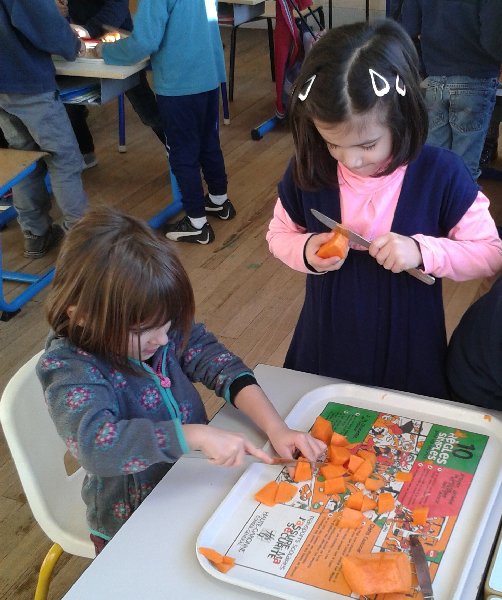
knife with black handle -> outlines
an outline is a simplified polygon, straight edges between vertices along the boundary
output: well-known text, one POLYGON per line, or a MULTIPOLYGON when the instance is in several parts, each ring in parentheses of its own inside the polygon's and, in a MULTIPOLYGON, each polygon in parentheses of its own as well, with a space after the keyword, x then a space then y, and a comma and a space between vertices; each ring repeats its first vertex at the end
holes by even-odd
MULTIPOLYGON (((371 242, 358 234, 347 228, 315 209, 311 209, 311 212, 318 220, 331 229, 335 229, 344 235, 351 241, 366 248, 369 248, 371 242)), ((406 272, 426 284, 431 285, 435 283, 435 278, 432 276, 416 268, 407 269, 406 272)))

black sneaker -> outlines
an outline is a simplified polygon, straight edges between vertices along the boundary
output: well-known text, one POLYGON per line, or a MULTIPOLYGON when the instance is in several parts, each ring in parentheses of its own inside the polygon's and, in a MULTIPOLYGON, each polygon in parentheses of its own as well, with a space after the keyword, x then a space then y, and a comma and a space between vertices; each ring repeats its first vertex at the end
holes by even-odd
POLYGON ((52 224, 44 235, 38 236, 33 234, 29 231, 24 231, 24 257, 29 258, 40 258, 46 255, 49 250, 60 242, 64 236, 64 230, 58 225, 52 224))
POLYGON ((188 216, 185 216, 184 218, 177 222, 166 227, 165 237, 174 241, 207 244, 213 241, 215 238, 214 231, 207 221, 200 230, 193 226, 188 216))
POLYGON ((231 202, 227 199, 222 205, 218 205, 212 202, 208 194, 205 197, 205 210, 206 214, 210 216, 214 216, 222 220, 229 220, 235 217, 236 213, 235 209, 231 202))

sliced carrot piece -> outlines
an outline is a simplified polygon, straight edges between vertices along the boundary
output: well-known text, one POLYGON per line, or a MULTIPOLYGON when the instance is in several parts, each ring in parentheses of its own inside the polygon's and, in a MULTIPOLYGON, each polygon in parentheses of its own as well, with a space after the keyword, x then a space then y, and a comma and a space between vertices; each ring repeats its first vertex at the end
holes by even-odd
POLYGON ((377 502, 368 496, 364 495, 362 505, 360 510, 363 512, 371 510, 374 510, 377 506, 377 502))
POLYGON ((380 514, 392 511, 395 506, 395 502, 394 498, 391 493, 387 492, 379 494, 377 504, 377 512, 380 514))
POLYGON ((272 481, 268 483, 255 494, 255 499, 259 502, 264 504, 268 506, 274 506, 276 503, 276 496, 279 485, 276 481, 272 481))
POLYGON ((354 481, 364 483, 368 477, 369 477, 373 470, 373 466, 371 462, 367 460, 364 460, 360 467, 352 474, 352 478, 354 481))
POLYGON ((342 558, 342 573, 347 583, 354 593, 367 596, 374 594, 407 593, 411 591, 412 581, 411 565, 407 555, 401 552, 379 552, 377 553, 360 553, 347 556, 342 558))
POLYGON ((372 463, 373 467, 374 468, 376 464, 377 460, 376 454, 373 452, 368 450, 362 449, 360 449, 357 453, 358 456, 372 463))
POLYGON ((413 473, 409 472, 400 471, 395 474, 395 480, 398 481, 407 482, 412 481, 413 477, 413 473))
POLYGON ((329 453, 329 462, 336 465, 341 465, 345 463, 350 460, 351 456, 352 456, 347 448, 340 446, 336 446, 330 445, 328 453, 329 453))
POLYGON ((412 511, 413 524, 418 525, 425 525, 427 521, 429 510, 429 506, 415 506, 412 511))
POLYGON ((335 431, 333 431, 330 441, 329 445, 333 446, 342 447, 350 445, 347 439, 346 436, 343 435, 335 431))
POLYGON ((310 434, 314 437, 324 442, 327 446, 330 444, 331 438, 333 431, 331 422, 319 415, 316 419, 311 429, 310 434))
POLYGON ((362 491, 358 490, 350 495, 345 502, 345 506, 352 509, 361 511, 364 499, 364 495, 362 491))
POLYGON ((336 229, 331 231, 333 231, 333 236, 328 241, 321 245, 316 254, 322 258, 327 258, 335 256, 344 259, 348 253, 349 245, 348 237, 336 229))
POLYGON ((369 478, 365 480, 364 484, 367 490, 372 491, 376 491, 385 486, 387 481, 381 476, 376 474, 372 474, 369 478))
POLYGON ((290 501, 295 495, 297 491, 297 487, 290 483, 286 481, 279 482, 275 497, 275 503, 284 503, 290 501))
POLYGON ((335 477, 337 478, 328 479, 320 485, 320 490, 326 494, 330 494, 341 493, 345 492, 346 488, 346 483, 344 477, 335 477))
POLYGON ((295 468, 294 479, 295 482, 300 482, 312 479, 312 471, 310 463, 304 459, 299 459, 297 463, 295 468))
POLYGON ((356 455, 350 455, 350 456, 347 469, 351 473, 352 473, 356 472, 359 467, 364 463, 364 459, 356 455))
POLYGON ((344 507, 341 512, 340 517, 336 524, 336 527, 341 528, 348 528, 352 529, 359 528, 363 522, 364 518, 363 514, 359 511, 350 508, 344 507))
POLYGON ((223 555, 211 548, 205 547, 199 547, 199 552, 209 560, 213 565, 217 569, 221 572, 225 573, 235 565, 235 559, 227 555, 223 555))
POLYGON ((340 465, 336 465, 328 463, 320 468, 320 474, 326 478, 324 479, 331 479, 336 477, 340 477, 342 475, 346 473, 346 469, 340 465))

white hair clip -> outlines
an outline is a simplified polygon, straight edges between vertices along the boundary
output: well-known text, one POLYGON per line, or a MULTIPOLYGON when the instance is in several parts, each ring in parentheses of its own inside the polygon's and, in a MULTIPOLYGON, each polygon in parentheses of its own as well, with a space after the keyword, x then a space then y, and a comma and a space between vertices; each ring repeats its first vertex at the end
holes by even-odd
MULTIPOLYGON (((370 67, 369 72, 373 89, 377 97, 381 97, 387 94, 390 90, 390 86, 387 80, 381 75, 372 69, 370 67), (378 87, 376 78, 378 78, 378 84, 384 84, 378 87)), ((401 81, 398 74, 395 81, 395 88, 398 94, 405 97, 406 91, 406 87, 403 82, 401 88, 400 86, 401 81)))
POLYGON ((303 102, 308 96, 308 95, 315 80, 316 76, 316 73, 306 80, 306 81, 302 87, 302 91, 299 92, 298 95, 299 100, 303 102))

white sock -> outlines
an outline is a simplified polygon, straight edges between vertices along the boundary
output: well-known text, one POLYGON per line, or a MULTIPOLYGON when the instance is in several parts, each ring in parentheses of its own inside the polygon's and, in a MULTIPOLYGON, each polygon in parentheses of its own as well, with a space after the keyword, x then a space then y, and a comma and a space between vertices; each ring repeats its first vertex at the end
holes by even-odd
POLYGON ((215 204, 219 206, 223 205, 224 203, 228 198, 227 194, 219 195, 213 195, 209 193, 209 197, 211 201, 215 204))
POLYGON ((207 223, 207 221, 206 217, 195 218, 189 217, 191 223, 195 228, 200 229, 207 223))

